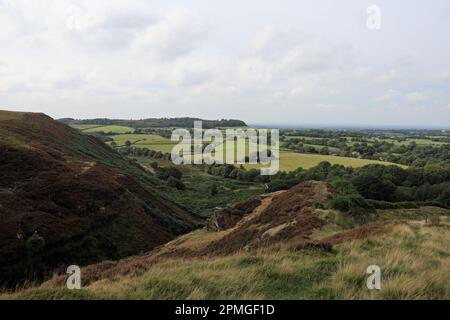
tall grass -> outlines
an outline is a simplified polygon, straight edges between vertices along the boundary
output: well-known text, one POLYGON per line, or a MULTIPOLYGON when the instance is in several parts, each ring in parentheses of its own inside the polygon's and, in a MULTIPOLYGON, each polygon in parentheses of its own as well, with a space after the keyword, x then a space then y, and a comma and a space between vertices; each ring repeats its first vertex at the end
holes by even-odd
POLYGON ((240 253, 229 256, 206 259, 175 259, 156 264, 142 274, 121 276, 96 282, 77 292, 57 288, 47 283, 38 288, 26 290, 10 295, 0 296, 4 299, 16 298, 25 299, 450 299, 450 225, 430 226, 418 221, 396 225, 388 234, 338 245, 332 253, 313 249, 294 251, 286 249, 271 252, 266 250, 254 254, 240 253), (366 268, 373 264, 380 266, 382 273, 381 290, 369 291, 366 286, 366 268))

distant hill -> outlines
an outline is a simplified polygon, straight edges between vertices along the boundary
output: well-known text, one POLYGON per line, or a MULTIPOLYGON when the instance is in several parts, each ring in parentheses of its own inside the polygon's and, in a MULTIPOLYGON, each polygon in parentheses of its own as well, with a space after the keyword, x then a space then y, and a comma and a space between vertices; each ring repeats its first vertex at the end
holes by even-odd
POLYGON ((52 273, 57 268, 64 268, 71 264, 84 265, 104 260, 117 259, 149 250, 197 227, 201 221, 192 214, 160 196, 152 187, 152 177, 138 165, 128 161, 105 144, 93 137, 85 135, 43 114, 0 111, 0 286, 13 285, 24 279, 41 279, 52 273))
POLYGON ((245 122, 240 120, 227 119, 215 120, 204 120, 197 118, 184 117, 182 118, 153 118, 138 120, 127 120, 109 119, 105 118, 101 119, 92 119, 78 120, 70 118, 59 119, 59 121, 68 125, 97 125, 101 126, 110 125, 119 125, 137 128, 156 128, 175 127, 192 128, 195 121, 203 121, 203 128, 233 127, 243 127, 247 126, 245 122))

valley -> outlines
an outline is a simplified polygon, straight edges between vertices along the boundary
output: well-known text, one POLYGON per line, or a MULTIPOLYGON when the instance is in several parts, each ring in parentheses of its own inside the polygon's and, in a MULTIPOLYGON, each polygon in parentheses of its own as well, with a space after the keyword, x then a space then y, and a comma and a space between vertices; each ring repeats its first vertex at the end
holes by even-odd
MULTIPOLYGON (((98 121, 90 120, 68 126, 41 114, 2 112, 0 116, 0 143, 2 175, 0 216, 0 271, 3 290, 0 299, 371 299, 450 299, 449 265, 450 192, 449 147, 447 133, 427 131, 351 131, 329 130, 281 131, 280 171, 271 177, 259 174, 260 165, 205 164, 173 165, 170 154, 175 142, 170 141, 170 132, 181 120, 98 121), (384 274, 382 291, 370 292, 364 289, 365 269, 370 264, 379 265, 384 274), (74 263, 82 267, 82 290, 65 290, 65 267, 74 263), (434 273, 428 272, 432 264, 434 273)), ((235 125, 248 127, 245 123, 237 121, 235 125)))

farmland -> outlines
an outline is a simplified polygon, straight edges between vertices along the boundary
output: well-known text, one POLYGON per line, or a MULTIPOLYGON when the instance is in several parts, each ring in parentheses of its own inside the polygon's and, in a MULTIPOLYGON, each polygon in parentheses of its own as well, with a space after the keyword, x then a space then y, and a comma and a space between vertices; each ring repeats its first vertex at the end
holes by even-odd
POLYGON ((88 125, 80 125, 85 127, 85 128, 81 130, 88 133, 101 132, 109 133, 122 134, 130 133, 134 132, 134 129, 130 127, 117 125, 98 126, 88 125))
POLYGON ((156 151, 160 151, 164 153, 171 153, 172 149, 176 144, 176 142, 173 142, 169 139, 162 137, 158 135, 150 134, 121 134, 112 136, 113 140, 119 148, 125 146, 128 140, 132 146, 151 149, 156 151))
MULTIPOLYGON (((394 165, 396 164, 374 160, 359 159, 355 158, 334 156, 329 155, 309 154, 298 153, 286 150, 282 150, 280 153, 280 169, 283 171, 291 171, 295 170, 300 167, 306 169, 312 168, 313 167, 324 161, 326 161, 333 165, 335 164, 357 168, 362 167, 366 165, 373 164, 394 165)), ((245 165, 249 168, 258 167, 257 165, 245 165)))
MULTIPOLYGON (((370 164, 393 164, 380 161, 353 158, 349 157, 341 157, 329 155, 309 154, 299 153, 287 150, 280 150, 280 169, 283 171, 293 171, 300 167, 307 169, 315 166, 323 161, 327 161, 333 164, 337 164, 354 167, 361 167, 370 164)), ((113 139, 119 148, 125 145, 128 140, 133 147, 145 148, 166 153, 170 153, 176 144, 177 143, 157 135, 139 134, 123 134, 113 136, 113 139)), ((253 165, 247 164, 245 168, 255 168, 262 167, 259 165, 253 165)), ((225 155, 226 150, 225 145, 221 145, 216 150, 223 150, 225 155)), ((248 144, 246 149, 248 152, 248 144)))

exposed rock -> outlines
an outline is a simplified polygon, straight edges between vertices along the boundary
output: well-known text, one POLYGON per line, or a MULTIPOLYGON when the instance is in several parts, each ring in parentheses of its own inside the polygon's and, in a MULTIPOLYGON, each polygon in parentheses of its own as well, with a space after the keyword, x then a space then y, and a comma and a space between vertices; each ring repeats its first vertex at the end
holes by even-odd
POLYGON ((249 200, 230 206, 223 208, 219 208, 215 210, 213 215, 209 220, 207 226, 208 230, 213 231, 220 231, 228 229, 233 227, 246 215, 252 212, 256 208, 261 205, 261 201, 260 197, 256 197, 249 200))

